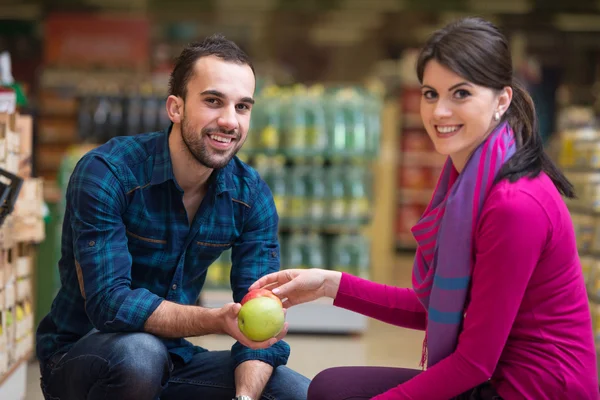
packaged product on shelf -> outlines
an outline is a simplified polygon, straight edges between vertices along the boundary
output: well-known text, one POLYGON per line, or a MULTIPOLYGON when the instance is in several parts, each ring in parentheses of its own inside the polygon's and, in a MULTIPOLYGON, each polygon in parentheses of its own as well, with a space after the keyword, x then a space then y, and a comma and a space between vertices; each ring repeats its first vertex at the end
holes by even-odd
POLYGON ((381 116, 382 102, 378 94, 370 92, 366 95, 366 118, 367 140, 367 152, 370 158, 375 158, 379 153, 379 147, 382 127, 381 116))
POLYGON ((327 188, 328 212, 329 220, 334 223, 342 221, 347 216, 346 203, 346 196, 342 170, 336 166, 331 166, 327 172, 327 188))
POLYGON ((598 169, 600 173, 600 141, 594 141, 594 142, 590 144, 589 151, 590 155, 589 156, 589 168, 594 169, 598 169))
POLYGON ((282 106, 283 123, 282 126, 282 146, 285 152, 292 155, 304 154, 307 143, 307 136, 306 87, 298 85, 291 91, 286 91, 280 99, 282 106))
POLYGON ((285 242, 285 247, 283 252, 284 258, 284 262, 282 262, 282 268, 289 269, 299 269, 306 268, 306 265, 304 265, 305 258, 303 255, 304 239, 304 235, 298 232, 294 232, 290 234, 285 242))
POLYGON ((347 187, 346 192, 348 195, 348 202, 347 206, 348 216, 350 220, 359 221, 367 218, 369 211, 369 199, 366 177, 366 171, 361 166, 352 166, 346 176, 346 183, 347 187))
POLYGON ((269 184, 273 197, 276 208, 279 214, 280 219, 284 221, 290 217, 288 204, 286 194, 287 196, 287 183, 286 179, 287 173, 286 169, 279 165, 275 165, 269 169, 270 184, 269 184))
POLYGON ((265 90, 259 97, 258 101, 260 105, 253 110, 259 109, 258 128, 255 132, 259 133, 253 141, 254 145, 257 149, 271 150, 277 150, 280 146, 280 138, 282 134, 282 119, 281 115, 282 103, 277 99, 278 93, 277 88, 272 87, 265 90))
POLYGON ((323 243, 322 236, 314 232, 304 236, 302 245, 303 251, 302 250, 303 258, 303 264, 305 268, 325 268, 325 262, 324 247, 323 243))
POLYGON ((326 118, 323 104, 324 88, 320 85, 316 85, 308 90, 305 98, 306 126, 306 147, 311 154, 321 154, 326 150, 327 146, 326 118))
POLYGON ((324 100, 327 120, 326 118, 328 141, 328 150, 335 160, 337 160, 337 156, 346 154, 347 144, 347 136, 346 131, 348 130, 347 123, 344 111, 336 95, 331 93, 324 98, 324 100))
POLYGON ((596 275, 597 265, 598 262, 595 257, 589 256, 581 256, 580 260, 586 285, 589 291, 592 287, 592 281, 596 275))
POLYGON ((370 253, 369 241, 364 235, 354 234, 347 237, 348 251, 350 254, 350 264, 352 267, 353 273, 364 279, 369 279, 370 253))
POLYGON ((369 274, 370 250, 368 240, 361 234, 354 233, 352 234, 345 234, 337 236, 332 239, 329 265, 329 269, 342 272, 346 272, 367 279, 369 274))
POLYGON ((16 328, 14 310, 15 310, 14 303, 12 306, 8 307, 4 310, 4 314, 6 318, 6 322, 5 326, 6 332, 6 340, 8 356, 8 361, 9 367, 16 362, 16 351, 15 340, 16 328))
MULTIPOLYGON (((596 255, 600 255, 600 216, 596 216, 594 219, 594 228, 593 241, 590 248, 590 251, 596 255)), ((572 215, 573 217, 573 212, 572 215)))
POLYGON ((7 326, 7 317, 8 311, 5 309, 0 309, 0 371, 0 376, 7 372, 9 365, 8 349, 7 326))
POLYGON ((326 198, 326 194, 325 173, 322 167, 316 166, 312 166, 307 175, 307 180, 309 200, 309 219, 313 224, 320 223, 325 216, 326 198))
POLYGON ((347 149, 349 153, 355 156, 358 156, 366 154, 367 146, 367 135, 365 116, 365 108, 363 99, 356 90, 349 90, 348 96, 343 98, 343 105, 346 115, 349 120, 347 124, 347 149))
POLYGON ((288 175, 288 191, 289 195, 287 207, 287 216, 290 223, 295 224, 299 224, 303 222, 308 214, 308 207, 306 173, 306 168, 303 166, 297 166, 290 169, 288 175))
POLYGON ((576 235, 576 239, 578 244, 578 248, 580 251, 587 252, 591 251, 594 242, 595 230, 595 218, 590 215, 581 214, 579 215, 574 215, 574 223, 577 227, 576 235))
POLYGON ((18 175, 24 178, 28 178, 31 177, 32 171, 32 159, 33 137, 33 120, 31 115, 19 115, 17 122, 17 130, 20 136, 20 152, 19 150, 20 157, 18 175))
POLYGON ((351 255, 349 251, 348 240, 346 235, 340 235, 333 238, 331 242, 330 251, 329 269, 336 271, 349 273, 352 274, 357 274, 352 265, 352 259, 351 255))

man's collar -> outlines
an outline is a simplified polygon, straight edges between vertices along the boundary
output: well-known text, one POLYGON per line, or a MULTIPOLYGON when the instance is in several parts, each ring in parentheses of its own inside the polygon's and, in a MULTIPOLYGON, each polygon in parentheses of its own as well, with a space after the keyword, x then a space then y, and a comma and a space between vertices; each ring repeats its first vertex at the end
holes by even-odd
POLYGON ((169 137, 173 124, 171 124, 157 140, 155 149, 154 162, 152 174, 151 185, 156 185, 161 184, 170 179, 175 180, 174 177, 171 157, 169 147, 169 137))

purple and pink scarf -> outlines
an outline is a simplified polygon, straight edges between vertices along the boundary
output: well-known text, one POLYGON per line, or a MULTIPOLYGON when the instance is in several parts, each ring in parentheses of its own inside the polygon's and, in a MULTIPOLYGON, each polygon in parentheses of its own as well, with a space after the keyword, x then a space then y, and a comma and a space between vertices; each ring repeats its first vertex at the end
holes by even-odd
POLYGON ((431 367, 455 351, 464 316, 474 260, 473 242, 477 223, 486 198, 502 165, 514 154, 516 147, 513 132, 509 125, 505 122, 499 125, 474 152, 468 161, 462 173, 458 174, 450 158, 447 159, 428 207, 419 221, 411 230, 418 244, 413 269, 412 283, 416 294, 426 310, 428 317, 422 364, 427 360, 427 366, 431 367))

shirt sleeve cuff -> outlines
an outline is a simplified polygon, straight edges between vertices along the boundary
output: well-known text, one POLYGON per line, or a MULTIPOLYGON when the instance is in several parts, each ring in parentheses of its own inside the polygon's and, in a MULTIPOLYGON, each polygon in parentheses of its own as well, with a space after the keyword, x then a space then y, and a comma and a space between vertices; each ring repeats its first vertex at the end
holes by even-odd
POLYGON ((137 289, 129 292, 115 316, 113 320, 106 322, 105 327, 111 331, 120 331, 137 332, 142 331, 147 320, 155 311, 164 299, 152 293, 145 289, 137 289))
POLYGON ((234 361, 234 369, 243 362, 252 360, 256 360, 264 362, 270 365, 274 368, 277 368, 278 366, 287 364, 290 353, 290 346, 284 341, 279 341, 269 348, 256 350, 250 349, 237 342, 232 346, 232 357, 234 361))

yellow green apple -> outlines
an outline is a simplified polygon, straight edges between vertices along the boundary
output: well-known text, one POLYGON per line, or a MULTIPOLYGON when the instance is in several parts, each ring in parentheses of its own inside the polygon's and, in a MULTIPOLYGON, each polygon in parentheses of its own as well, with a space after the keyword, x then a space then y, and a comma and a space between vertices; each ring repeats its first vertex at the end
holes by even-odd
POLYGON ((242 306, 238 315, 238 326, 241 332, 249 339, 256 342, 264 341, 273 337, 280 333, 284 325, 285 315, 280 300, 264 296, 266 297, 256 297, 246 301, 242 306))

